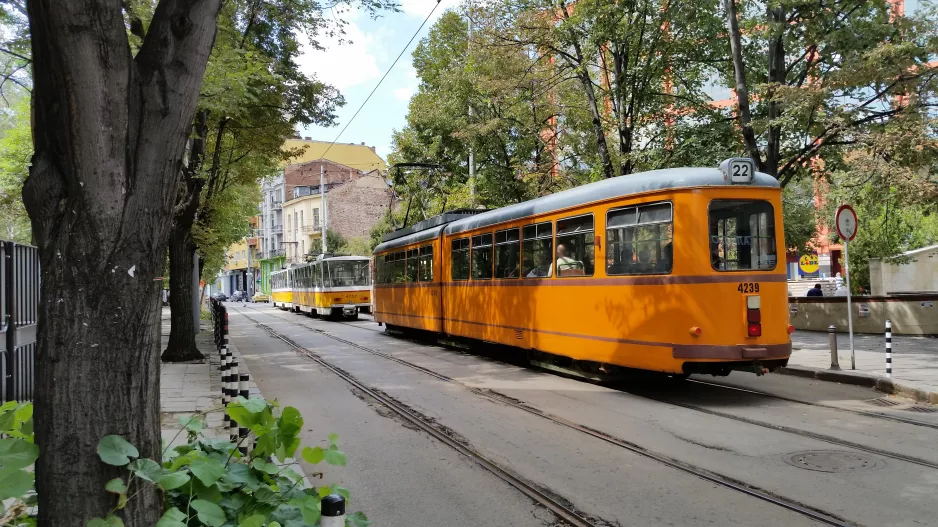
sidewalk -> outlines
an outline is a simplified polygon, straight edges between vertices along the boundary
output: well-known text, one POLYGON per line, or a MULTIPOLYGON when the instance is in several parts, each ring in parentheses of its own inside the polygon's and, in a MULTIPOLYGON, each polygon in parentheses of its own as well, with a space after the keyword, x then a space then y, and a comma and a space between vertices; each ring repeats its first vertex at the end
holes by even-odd
POLYGON ((843 383, 874 387, 886 393, 894 393, 938 405, 938 339, 926 337, 892 336, 892 380, 886 378, 885 345, 885 335, 853 335, 856 360, 856 370, 851 370, 851 358, 849 336, 845 333, 837 333, 838 354, 841 373, 829 370, 831 364, 829 336, 826 332, 797 331, 792 335, 793 351, 787 368, 782 369, 781 373, 815 378, 843 383))
MULTIPOLYGON (((178 433, 183 427, 179 418, 187 418, 196 413, 216 409, 208 412, 204 421, 204 430, 207 437, 227 437, 228 431, 224 426, 224 414, 222 408, 220 366, 220 360, 214 344, 211 332, 211 326, 202 321, 202 330, 196 337, 197 347, 207 359, 201 363, 161 363, 160 397, 161 407, 161 434, 164 441, 178 443, 185 441, 185 434, 178 433)), ((162 312, 161 351, 165 350, 168 341, 170 328, 169 310, 164 308, 162 312)))

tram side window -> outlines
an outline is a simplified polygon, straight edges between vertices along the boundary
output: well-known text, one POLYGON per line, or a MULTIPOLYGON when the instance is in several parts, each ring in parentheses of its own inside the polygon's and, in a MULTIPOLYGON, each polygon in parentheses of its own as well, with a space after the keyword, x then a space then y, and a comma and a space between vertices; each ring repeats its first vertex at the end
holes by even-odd
POLYGON ((433 281, 433 245, 427 245, 419 248, 419 281, 424 282, 429 282, 433 281))
POLYGON ((713 269, 721 271, 746 270, 771 270, 775 268, 777 260, 775 236, 774 209, 768 201, 745 201, 713 200, 709 206, 709 232, 710 258, 713 269))
POLYGON ((472 237, 472 257, 471 274, 473 280, 487 280, 492 278, 492 234, 488 233, 472 237))
POLYGON ((557 249, 556 260, 557 276, 561 277, 568 276, 592 276, 594 272, 594 241, 593 216, 591 214, 576 217, 557 220, 557 249))
POLYGON ((553 269, 553 250, 552 227, 551 221, 525 226, 522 231, 523 238, 522 245, 522 276, 527 277, 551 277, 553 269))
POLYGON ((521 250, 520 241, 520 230, 516 228, 496 232, 494 237, 495 247, 495 278, 519 278, 521 270, 520 265, 521 250))
POLYGON ((407 278, 406 274, 406 251, 400 251, 395 253, 394 276, 394 283, 405 283, 407 278))
POLYGON ((418 249, 409 249, 406 254, 406 282, 418 282, 418 249))
POLYGON ((451 274, 453 280, 468 280, 469 276, 469 238, 462 238, 451 241, 451 274))
POLYGON ((611 210, 607 214, 607 240, 606 271, 608 275, 661 274, 669 274, 673 267, 673 216, 671 202, 665 202, 611 210))

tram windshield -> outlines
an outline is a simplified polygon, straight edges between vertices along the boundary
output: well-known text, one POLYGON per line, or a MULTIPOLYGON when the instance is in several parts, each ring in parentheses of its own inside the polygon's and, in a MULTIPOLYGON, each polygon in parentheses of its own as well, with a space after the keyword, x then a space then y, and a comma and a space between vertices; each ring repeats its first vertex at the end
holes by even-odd
POLYGON ((325 287, 342 287, 365 286, 370 285, 369 260, 337 260, 325 262, 327 274, 325 272, 325 287))
POLYGON ((746 270, 773 270, 776 266, 776 235, 773 206, 766 201, 715 200, 710 203, 709 214, 710 259, 713 269, 721 271, 746 270))

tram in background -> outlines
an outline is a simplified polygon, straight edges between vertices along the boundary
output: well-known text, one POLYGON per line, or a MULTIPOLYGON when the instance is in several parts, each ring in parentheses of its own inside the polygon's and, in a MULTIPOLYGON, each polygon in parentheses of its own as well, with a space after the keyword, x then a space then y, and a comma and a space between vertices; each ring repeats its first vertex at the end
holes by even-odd
POLYGON ((787 364, 791 351, 780 184, 771 176, 757 172, 750 159, 732 158, 715 168, 680 168, 653 171, 608 179, 515 205, 484 212, 466 211, 438 216, 388 234, 375 249, 374 317, 392 329, 411 329, 522 348, 532 363, 542 367, 602 375, 620 368, 650 370, 683 376, 698 372, 724 376, 733 370, 764 372, 787 364))
POLYGON ((272 300, 274 307, 326 317, 357 317, 358 312, 371 312, 371 258, 360 256, 342 256, 320 255, 315 261, 294 266, 271 274, 272 300))

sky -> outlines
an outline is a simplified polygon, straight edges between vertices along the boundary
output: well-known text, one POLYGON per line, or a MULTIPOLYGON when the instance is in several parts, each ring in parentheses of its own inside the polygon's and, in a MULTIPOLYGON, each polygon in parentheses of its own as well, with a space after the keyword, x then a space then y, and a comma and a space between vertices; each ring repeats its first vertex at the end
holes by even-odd
MULTIPOLYGON (((319 41, 326 49, 322 51, 312 50, 306 47, 298 62, 303 72, 336 87, 345 98, 347 104, 338 110, 338 126, 326 127, 313 126, 299 131, 300 135, 316 140, 333 141, 391 65, 394 60, 435 5, 436 0, 399 0, 402 11, 398 13, 383 12, 380 18, 373 20, 364 12, 350 11, 341 15, 347 22, 344 39, 351 42, 340 43, 335 39, 323 38, 319 41)), ((422 29, 372 97, 339 139, 340 143, 363 143, 375 147, 378 154, 386 160, 391 150, 392 133, 405 125, 408 102, 417 89, 418 81, 412 65, 412 51, 446 9, 457 7, 459 0, 441 0, 432 17, 422 29)))

